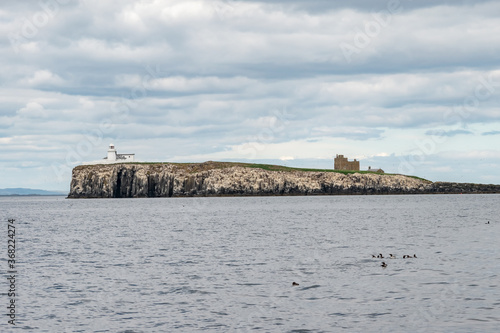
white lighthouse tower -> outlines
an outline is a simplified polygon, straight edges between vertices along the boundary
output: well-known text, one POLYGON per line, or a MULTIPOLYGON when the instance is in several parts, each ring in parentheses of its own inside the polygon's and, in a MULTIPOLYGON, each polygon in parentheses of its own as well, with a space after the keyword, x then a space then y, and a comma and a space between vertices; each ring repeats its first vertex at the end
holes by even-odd
POLYGON ((116 161, 117 157, 117 153, 114 144, 111 143, 109 146, 108 152, 107 155, 107 160, 108 162, 112 162, 116 161))
POLYGON ((107 152, 107 156, 105 157, 101 160, 90 162, 82 163, 85 165, 106 164, 125 163, 130 162, 134 162, 135 158, 135 154, 118 154, 114 144, 112 143, 111 143, 107 152))
POLYGON ((129 162, 133 162, 135 158, 135 154, 118 154, 114 145, 114 144, 110 143, 109 148, 107 153, 107 157, 104 158, 104 163, 118 163, 129 162))

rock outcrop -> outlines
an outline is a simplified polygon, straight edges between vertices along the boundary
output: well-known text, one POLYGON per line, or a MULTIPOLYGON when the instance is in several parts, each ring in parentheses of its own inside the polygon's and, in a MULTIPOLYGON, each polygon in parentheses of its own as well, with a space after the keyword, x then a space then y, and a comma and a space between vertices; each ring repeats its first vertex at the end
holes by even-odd
POLYGON ((361 173, 346 174, 331 172, 301 171, 272 171, 230 163, 207 162, 199 164, 134 164, 90 165, 74 167, 69 198, 124 198, 202 196, 296 195, 371 194, 413 194, 436 193, 500 193, 500 185, 459 184, 455 183, 434 183, 420 179, 401 175, 385 175, 370 173, 361 173))

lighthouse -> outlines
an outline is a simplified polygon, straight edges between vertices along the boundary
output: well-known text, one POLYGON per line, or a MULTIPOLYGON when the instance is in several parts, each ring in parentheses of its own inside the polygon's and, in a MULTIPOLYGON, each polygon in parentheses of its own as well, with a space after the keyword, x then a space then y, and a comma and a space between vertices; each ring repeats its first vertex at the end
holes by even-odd
POLYGON ((104 163, 116 163, 129 162, 133 162, 135 157, 135 154, 118 154, 114 145, 114 144, 110 143, 109 148, 107 153, 107 157, 104 158, 104 163))
POLYGON ((117 153, 116 146, 112 143, 110 143, 108 149, 107 154, 103 159, 95 161, 89 162, 84 162, 83 165, 109 164, 125 163, 130 162, 134 162, 135 160, 135 154, 121 154, 117 153))
POLYGON ((113 162, 116 161, 117 154, 116 151, 114 144, 111 143, 109 146, 108 152, 107 155, 107 159, 109 162, 113 162))

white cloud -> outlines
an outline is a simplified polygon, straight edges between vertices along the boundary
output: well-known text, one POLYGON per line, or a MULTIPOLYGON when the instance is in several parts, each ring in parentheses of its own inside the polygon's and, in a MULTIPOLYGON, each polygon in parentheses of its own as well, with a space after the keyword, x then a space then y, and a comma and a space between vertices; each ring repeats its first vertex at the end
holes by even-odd
POLYGON ((154 90, 172 91, 179 92, 191 92, 195 93, 201 91, 208 91, 212 92, 225 91, 232 91, 244 88, 252 83, 256 84, 256 81, 243 77, 225 78, 213 77, 215 76, 207 77, 200 77, 188 78, 180 76, 172 77, 156 79, 150 81, 148 87, 154 90))
POLYGON ((36 102, 30 102, 26 104, 26 106, 18 110, 17 113, 19 116, 27 118, 45 118, 47 117, 47 113, 42 105, 36 102))
POLYGON ((452 172, 453 170, 453 168, 449 166, 445 166, 441 167, 432 167, 431 170, 435 172, 443 173, 448 172, 452 172))
POLYGON ((96 105, 90 98, 86 97, 80 97, 78 101, 84 109, 93 109, 96 105))
MULTIPOLYGON (((500 76, 498 55, 500 51, 500 28, 497 17, 500 3, 493 1, 406 1, 401 11, 353 55, 352 62, 347 62, 339 47, 341 43, 354 43, 357 35, 373 19, 372 12, 385 9, 388 4, 364 0, 342 0, 200 1, 196 0, 148 1, 127 0, 116 2, 85 0, 61 5, 57 14, 33 36, 24 39, 16 54, 7 40, 0 46, 2 67, 9 69, 0 73, 3 90, 1 97, 0 124, 2 148, 15 146, 22 154, 7 157, 21 159, 36 148, 55 149, 59 154, 35 156, 36 162, 46 165, 65 158, 64 146, 76 148, 86 133, 92 132, 96 140, 130 146, 144 152, 143 160, 163 158, 182 160, 230 160, 252 158, 275 160, 294 158, 293 163, 328 161, 336 153, 373 159, 373 165, 391 169, 381 163, 419 150, 422 142, 433 139, 432 133, 446 133, 446 142, 437 144, 429 159, 441 156, 442 160, 421 164, 419 173, 437 172, 456 156, 497 156, 495 137, 500 121, 500 76), (98 129, 107 121, 115 125, 105 134, 98 129), (276 115, 276 111, 286 110, 286 116, 276 115)), ((28 2, 10 2, 2 6, 0 30, 5 36, 22 31, 23 17, 31 17, 39 7, 28 2)))
POLYGON ((64 81, 62 78, 48 70, 37 70, 31 78, 24 80, 30 88, 31 87, 42 87, 42 89, 44 85, 55 86, 63 85, 64 81))
POLYGON ((483 160, 496 159, 500 159, 500 150, 471 150, 469 151, 459 151, 447 152, 443 153, 443 155, 450 158, 463 159, 480 161, 483 160))

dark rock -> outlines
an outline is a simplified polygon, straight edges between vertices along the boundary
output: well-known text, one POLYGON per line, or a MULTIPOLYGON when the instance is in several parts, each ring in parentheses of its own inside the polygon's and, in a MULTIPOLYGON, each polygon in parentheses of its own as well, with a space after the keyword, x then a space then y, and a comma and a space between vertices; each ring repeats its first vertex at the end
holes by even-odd
POLYGON ((401 175, 384 175, 371 173, 363 174, 345 174, 332 172, 274 171, 245 167, 229 163, 207 162, 195 164, 109 164, 78 166, 73 169, 69 198, 124 198, 202 196, 299 195, 364 195, 397 194, 500 193, 500 185, 489 185, 462 183, 432 182, 401 175))

